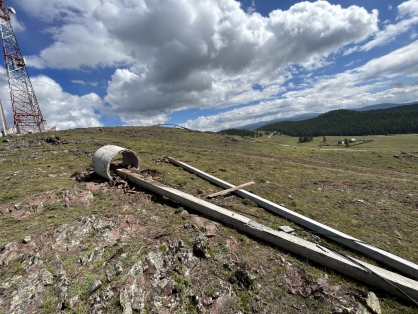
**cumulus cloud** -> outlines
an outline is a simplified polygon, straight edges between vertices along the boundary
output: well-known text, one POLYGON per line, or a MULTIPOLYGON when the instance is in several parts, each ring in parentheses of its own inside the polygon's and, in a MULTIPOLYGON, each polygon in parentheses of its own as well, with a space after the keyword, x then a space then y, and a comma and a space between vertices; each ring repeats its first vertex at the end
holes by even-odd
POLYGON ((399 103, 413 101, 418 98, 418 85, 414 83, 409 85, 399 84, 398 79, 406 76, 417 77, 418 69, 418 56, 416 52, 418 48, 418 40, 385 56, 371 60, 365 64, 352 70, 334 75, 315 78, 308 80, 309 86, 303 89, 284 93, 281 98, 263 101, 258 104, 224 112, 220 114, 187 121, 184 126, 195 129, 216 131, 222 129, 278 118, 287 117, 307 112, 324 112, 343 107, 349 108, 380 103, 391 102, 399 103))
POLYGON ((63 91, 60 85, 50 78, 43 75, 32 78, 32 82, 42 113, 49 126, 57 126, 57 129, 65 129, 81 127, 88 127, 101 126, 100 117, 98 111, 102 109, 103 103, 102 99, 97 94, 92 93, 82 96, 73 95, 63 91))
POLYGON ((398 19, 402 19, 398 23, 394 24, 390 24, 386 25, 384 29, 380 31, 375 34, 373 39, 360 47, 359 50, 366 51, 370 50, 376 47, 385 45, 395 40, 398 35, 408 32, 414 25, 418 24, 418 0, 410 0, 405 2, 404 2, 397 7, 399 14, 398 19))
POLYGON ((397 7, 400 17, 405 16, 411 16, 418 15, 418 1, 416 0, 409 0, 404 2, 397 7))
POLYGON ((48 67, 62 69, 109 67, 116 68, 108 84, 105 100, 111 105, 107 109, 108 114, 118 114, 125 123, 151 124, 168 121, 171 112, 189 108, 224 108, 257 101, 265 101, 284 91, 284 83, 296 74, 292 69, 299 68, 313 70, 330 64, 328 57, 346 45, 360 43, 378 30, 378 13, 356 6, 346 8, 323 1, 298 3, 286 10, 275 10, 267 17, 241 7, 239 2, 232 0, 213 0, 199 1, 177 0, 129 0, 125 1, 113 0, 98 1, 70 0, 33 0, 21 7, 50 26, 48 31, 55 43, 26 59, 29 65, 39 68, 48 67), (253 89, 254 83, 263 87, 259 90, 253 89))
MULTIPOLYGON (((44 118, 50 127, 57 126, 57 129, 64 129, 82 127, 86 127, 101 126, 100 117, 98 113, 103 107, 103 101, 99 96, 93 93, 82 96, 74 95, 64 92, 59 84, 52 79, 43 75, 31 77, 32 84, 42 113, 44 118)), ((8 126, 12 127, 14 123, 11 103, 10 98, 10 92, 8 84, 6 72, 4 68, 0 66, 0 94, 8 126)))

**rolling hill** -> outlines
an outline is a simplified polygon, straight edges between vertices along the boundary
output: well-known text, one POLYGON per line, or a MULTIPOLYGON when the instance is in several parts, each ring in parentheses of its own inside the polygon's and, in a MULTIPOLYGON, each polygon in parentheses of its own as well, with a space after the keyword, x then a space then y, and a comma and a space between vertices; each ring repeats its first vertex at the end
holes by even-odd
MULTIPOLYGON (((323 113, 306 113, 289 117, 271 120, 263 121, 238 127, 236 129, 243 129, 254 130, 263 126, 274 123, 286 121, 300 121, 316 117, 323 113)), ((379 104, 350 109, 348 110, 362 111, 366 111, 380 109, 384 109, 413 104, 414 103, 403 103, 399 104, 391 103, 383 103, 379 104)))
POLYGON ((328 112, 317 117, 301 121, 286 121, 265 125, 256 129, 262 131, 275 131, 292 136, 302 136, 309 135, 313 136, 330 135, 345 136, 360 135, 393 134, 414 133, 418 132, 418 103, 408 105, 398 106, 385 109, 380 109, 365 111, 357 111, 341 109, 328 112))

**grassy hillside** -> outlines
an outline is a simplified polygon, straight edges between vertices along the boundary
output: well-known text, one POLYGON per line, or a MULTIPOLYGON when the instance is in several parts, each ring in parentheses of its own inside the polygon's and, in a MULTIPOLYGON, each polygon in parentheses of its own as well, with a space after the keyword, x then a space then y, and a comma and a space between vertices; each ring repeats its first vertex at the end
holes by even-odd
MULTIPOLYGON (((113 144, 134 150, 140 156, 141 172, 165 184, 202 198, 221 189, 164 161, 164 156, 171 156, 236 185, 255 180, 247 190, 304 215, 414 262, 418 264, 418 160, 418 135, 374 138, 373 142, 355 147, 334 149, 318 148, 321 138, 315 138, 313 142, 297 145, 297 138, 278 136, 250 139, 219 134, 158 127, 117 127, 68 130, 54 133, 69 144, 50 145, 44 141, 45 133, 9 138, 9 142, 0 143, 0 238, 0 313, 6 313, 27 303, 26 312, 55 313, 60 305, 64 313, 80 313, 93 312, 122 313, 135 278, 139 278, 147 294, 141 294, 138 287, 135 294, 143 313, 198 313, 198 307, 213 313, 218 306, 225 313, 328 313, 358 306, 360 295, 372 291, 377 294, 383 313, 418 313, 417 308, 405 302, 242 234, 231 228, 212 222, 168 200, 125 185, 110 186, 102 180, 80 182, 70 179, 90 166, 93 153, 103 145, 113 144), (189 255, 198 237, 204 237, 208 244, 208 258, 189 255), (47 271, 54 277, 34 286, 36 293, 19 303, 19 296, 24 299, 35 274, 47 278, 47 271), (318 282, 324 291, 306 290, 318 282), (33 265, 46 272, 38 274, 33 265), (94 291, 94 283, 99 281, 101 285, 94 291), (171 289, 158 288, 164 283, 171 289), (243 272, 250 283, 242 279, 243 272)), ((275 229, 282 225, 292 226, 299 237, 313 240, 310 232, 265 210, 246 200, 231 195, 214 199, 214 203, 275 229)), ((323 238, 322 242, 346 254, 371 263, 377 263, 323 238)))
POLYGON ((418 133, 418 104, 406 106, 361 112, 341 109, 328 112, 317 117, 301 121, 285 121, 262 126, 257 130, 270 131, 276 131, 286 135, 295 136, 302 136, 309 135, 314 136, 329 135, 342 136, 365 135, 418 133))

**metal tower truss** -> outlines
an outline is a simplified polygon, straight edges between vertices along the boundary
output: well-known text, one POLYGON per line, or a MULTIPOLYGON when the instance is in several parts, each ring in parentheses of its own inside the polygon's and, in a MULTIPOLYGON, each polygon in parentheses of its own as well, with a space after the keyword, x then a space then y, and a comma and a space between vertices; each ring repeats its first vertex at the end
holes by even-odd
POLYGON ((37 132, 44 132, 47 127, 46 122, 43 118, 28 74, 26 69, 25 60, 22 56, 11 24, 10 13, 15 13, 14 9, 6 6, 3 0, 0 0, 0 29, 6 69, 8 77, 14 120, 14 128, 17 134, 23 134, 37 132))

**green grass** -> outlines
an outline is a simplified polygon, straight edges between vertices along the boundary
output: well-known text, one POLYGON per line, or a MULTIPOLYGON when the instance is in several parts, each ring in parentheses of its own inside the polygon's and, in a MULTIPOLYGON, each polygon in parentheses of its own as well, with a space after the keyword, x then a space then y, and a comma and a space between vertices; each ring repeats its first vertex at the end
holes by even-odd
MULTIPOLYGON (((69 141, 69 145, 27 147, 13 148, 15 137, 8 143, 0 143, 0 157, 7 160, 0 165, 0 173, 3 179, 0 183, 0 210, 12 209, 18 203, 25 210, 49 191, 56 198, 44 203, 44 213, 30 215, 25 218, 17 218, 8 213, 0 215, 0 244, 23 239, 27 235, 34 237, 40 232, 50 230, 85 215, 106 216, 130 213, 140 218, 148 233, 132 238, 124 251, 129 255, 123 261, 125 268, 141 259, 151 250, 147 247, 140 248, 164 231, 172 233, 173 238, 182 240, 190 246, 196 231, 182 228, 187 221, 180 213, 184 210, 177 204, 163 200, 146 204, 137 204, 135 195, 116 194, 114 190, 92 191, 94 199, 91 206, 76 205, 70 208, 61 207, 64 201, 61 191, 71 191, 75 188, 86 189, 86 185, 70 179, 72 173, 85 170, 90 164, 92 155, 102 145, 113 144, 132 149, 139 154, 141 169, 157 170, 161 182, 191 194, 203 197, 221 189, 171 164, 154 162, 165 156, 173 157, 236 185, 251 181, 256 181, 247 190, 325 224, 412 261, 418 264, 418 210, 416 201, 418 194, 418 162, 410 159, 392 157, 401 151, 418 152, 418 135, 370 136, 371 142, 350 147, 331 146, 319 148, 323 138, 314 138, 313 142, 299 144, 296 138, 285 136, 264 137, 253 139, 235 137, 237 141, 228 140, 225 135, 194 132, 179 129, 116 127, 97 129, 79 129, 56 132, 60 137, 69 141), (123 205, 127 206, 126 212, 120 212, 123 205), (150 218, 159 217, 158 221, 150 218)), ((211 246, 211 254, 235 259, 223 242, 226 237, 233 237, 239 243, 235 253, 241 261, 254 268, 260 264, 260 256, 266 257, 262 262, 270 277, 279 280, 287 270, 277 264, 276 254, 281 253, 296 267, 302 267, 315 279, 325 272, 337 283, 365 289, 362 285, 293 256, 248 237, 223 225, 211 246)), ((275 229, 282 224, 297 228, 297 235, 311 240, 311 234, 298 226, 259 207, 252 202, 232 196, 214 198, 211 202, 241 214, 275 229)), ((70 295, 85 294, 89 283, 103 275, 104 262, 95 262, 78 276, 96 272, 83 284, 70 286, 70 295)), ((383 311, 390 313, 413 313, 414 309, 390 297, 380 297, 383 311)), ((272 299, 266 299, 269 305, 277 303, 276 297, 290 306, 295 300, 274 283, 263 282, 273 293, 272 299)), ((207 273, 227 277, 213 261, 201 261, 200 269, 209 270, 205 275, 197 270, 193 275, 206 280, 207 273)), ((77 260, 81 253, 71 256, 61 256, 70 278, 78 268, 77 260)), ((176 279, 179 290, 194 289, 189 277, 176 279)), ((366 261, 372 261, 324 239, 327 245, 366 261)), ((308 299, 304 304, 313 311, 323 312, 322 304, 308 299)), ((252 304, 246 292, 238 292, 238 297, 245 308, 252 304)), ((117 250, 118 246, 105 248, 104 258, 109 259, 117 250)), ((161 252, 166 252, 167 244, 157 242, 155 248, 161 252)), ((44 135, 25 135, 28 140, 40 140, 44 135)), ((207 282, 207 292, 218 290, 216 285, 212 286, 207 282)), ((87 242, 94 243, 95 233, 87 235, 87 242)), ((330 144, 342 138, 325 136, 330 144)), ((17 264, 8 271, 22 272, 17 264)), ((53 299, 51 295, 45 304, 49 309, 53 299)))

